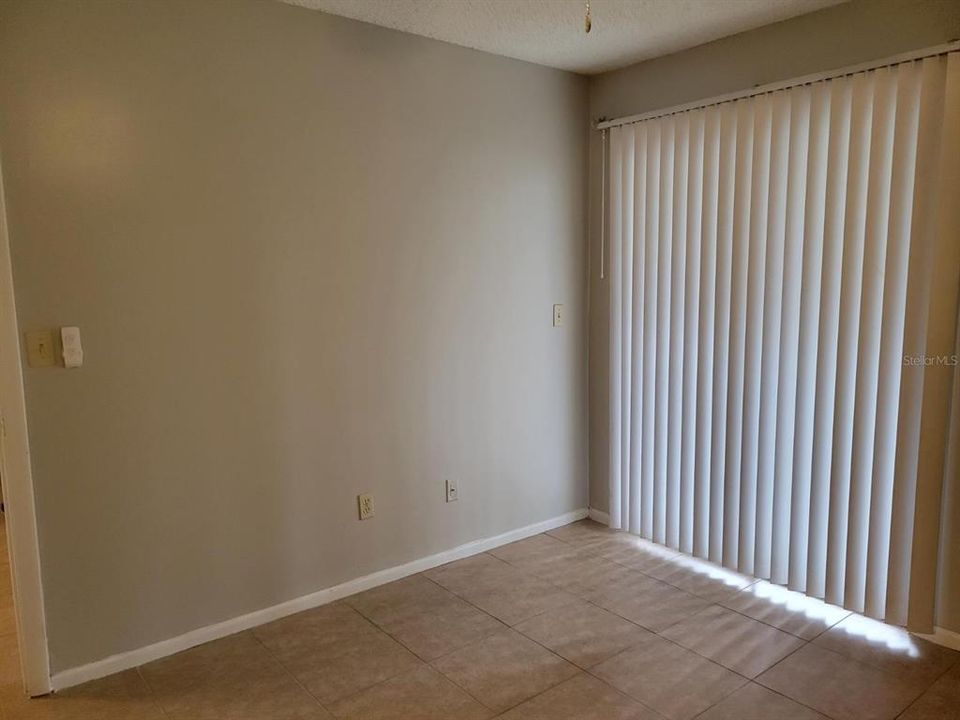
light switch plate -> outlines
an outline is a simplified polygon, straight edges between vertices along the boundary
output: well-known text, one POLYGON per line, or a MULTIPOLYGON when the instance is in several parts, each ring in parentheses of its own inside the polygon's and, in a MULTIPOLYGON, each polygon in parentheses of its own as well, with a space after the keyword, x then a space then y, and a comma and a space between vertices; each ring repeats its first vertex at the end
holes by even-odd
POLYGON ((61 327, 61 342, 63 363, 65 368, 78 368, 82 366, 83 362, 83 351, 80 336, 80 331, 78 327, 73 326, 61 327))
POLYGON ((446 502, 448 503, 457 501, 459 497, 458 483, 454 480, 447 479, 445 482, 446 502))
POLYGON ((51 329, 27 331, 25 335, 27 350, 28 365, 33 368, 54 367, 56 363, 56 356, 54 344, 54 334, 51 329))
POLYGON ((553 304, 553 327, 559 327, 563 325, 564 308, 563 304, 553 304))
POLYGON ((374 503, 372 494, 364 494, 358 495, 358 500, 359 520, 365 520, 374 516, 374 503))

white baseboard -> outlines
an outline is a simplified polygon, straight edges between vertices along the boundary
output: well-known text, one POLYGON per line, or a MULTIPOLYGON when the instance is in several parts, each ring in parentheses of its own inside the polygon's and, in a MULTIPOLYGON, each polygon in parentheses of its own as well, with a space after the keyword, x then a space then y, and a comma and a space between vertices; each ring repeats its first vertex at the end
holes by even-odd
POLYGON ((589 518, 597 522, 609 527, 610 521, 609 513, 592 508, 589 508, 588 513, 589 518))
POLYGON ((920 637, 927 640, 942 646, 956 650, 960 650, 960 633, 949 630, 939 627, 935 627, 933 634, 925 634, 915 633, 920 637))
POLYGON ((140 648, 107 657, 91 663, 59 672, 50 677, 53 691, 63 689, 136 667, 210 641, 252 628, 280 618, 306 610, 460 559, 547 531, 588 517, 588 510, 584 508, 544 521, 495 536, 470 542, 452 549, 380 571, 276 605, 262 609, 140 648))

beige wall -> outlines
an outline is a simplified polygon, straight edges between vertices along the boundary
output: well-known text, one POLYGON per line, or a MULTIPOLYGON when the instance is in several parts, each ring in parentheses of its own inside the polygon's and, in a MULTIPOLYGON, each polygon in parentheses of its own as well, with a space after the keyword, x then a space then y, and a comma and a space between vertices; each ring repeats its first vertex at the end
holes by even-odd
MULTIPOLYGON (((851 65, 949 41, 960 37, 960 4, 954 0, 858 0, 729 37, 592 78, 590 84, 590 119, 620 117, 746 89, 754 86, 851 65)), ((590 144, 590 421, 590 506, 605 512, 608 508, 608 340, 609 284, 600 278, 601 255, 600 230, 600 133, 592 133, 590 144)), ((960 547, 960 524, 952 531, 960 547)), ((955 616, 960 620, 960 600, 955 616)))
POLYGON ((414 559, 587 506, 585 190, 587 87, 584 78, 267 1, 83 2, 0 2, 0 140, 21 329, 79 324, 86 351, 83 369, 25 371, 50 647, 54 673, 414 559), (363 524, 356 519, 356 494, 374 492, 377 516, 363 524), (461 481, 459 503, 444 503, 445 477, 461 481), (566 326, 551 328, 553 302, 567 305, 566 326))

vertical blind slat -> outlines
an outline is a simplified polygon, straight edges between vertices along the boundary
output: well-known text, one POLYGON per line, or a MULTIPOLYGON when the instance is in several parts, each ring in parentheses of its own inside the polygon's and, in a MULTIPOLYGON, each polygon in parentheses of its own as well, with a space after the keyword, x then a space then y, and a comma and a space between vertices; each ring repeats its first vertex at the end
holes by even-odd
POLYGON ((759 398, 757 456, 756 532, 754 544, 755 575, 765 578, 771 578, 772 544, 774 517, 776 444, 779 402, 778 379, 780 360, 781 318, 784 287, 784 265, 788 180, 790 164, 791 94, 778 94, 773 97, 766 235, 766 254, 764 272, 763 307, 759 385, 759 398))
POLYGON ((742 439, 744 367, 750 219, 754 149, 754 109, 755 101, 751 99, 736 103, 737 123, 733 219, 733 248, 731 268, 730 337, 727 395, 727 430, 724 487, 723 544, 722 562, 726 567, 737 568, 739 560, 740 485, 742 439))
POLYGON ((756 536, 757 502, 757 458, 760 417, 760 366, 763 337, 763 294, 767 247, 766 239, 771 180, 770 163, 773 116, 772 97, 763 95, 755 101, 753 135, 753 167, 751 171, 752 191, 750 197, 749 223, 747 227, 747 281, 743 344, 743 416, 740 427, 740 510, 738 518, 739 534, 737 541, 737 564, 730 567, 739 567, 750 574, 754 572, 754 540, 756 536))
POLYGON ((654 450, 655 465, 654 506, 654 540, 663 545, 666 541, 667 496, 668 492, 667 469, 669 395, 668 388, 671 359, 669 355, 670 341, 670 322, 672 243, 674 144, 674 126, 672 117, 662 120, 660 139, 660 170, 659 237, 657 295, 657 343, 655 405, 656 440, 654 450))
POLYGON ((819 342, 819 325, 825 215, 831 99, 830 85, 825 84, 813 88, 810 104, 809 137, 806 171, 806 190, 802 247, 802 276, 800 286, 800 305, 793 454, 789 569, 788 588, 799 591, 806 590, 810 525, 815 402, 817 383, 816 373, 819 342))
POLYGON ((838 336, 836 390, 834 401, 833 438, 830 474, 830 506, 829 510, 826 601, 836 604, 843 603, 846 568, 846 544, 848 535, 850 474, 857 357, 865 232, 873 103, 873 75, 858 75, 853 79, 850 143, 847 182, 847 201, 844 225, 838 336))
POLYGON ((659 242, 660 160, 660 122, 655 122, 648 125, 646 139, 647 156, 646 199, 645 256, 647 263, 645 268, 644 311, 644 345, 643 424, 644 431, 642 460, 641 535, 648 539, 653 539, 654 516, 655 480, 656 404, 655 400, 657 345, 657 277, 659 242))
POLYGON ((643 391, 643 376, 644 320, 643 299, 645 295, 645 272, 646 180, 646 126, 642 125, 633 131, 633 147, 634 156, 633 175, 633 229, 632 240, 634 244, 633 271, 632 321, 633 327, 632 350, 630 411, 632 416, 630 447, 630 490, 627 502, 620 503, 627 508, 627 517, 621 521, 621 526, 633 533, 640 533, 642 473, 642 447, 644 432, 642 407, 643 391))
POLYGON ((737 112, 734 104, 723 106, 720 115, 720 125, 717 228, 717 289, 714 356, 712 437, 711 454, 710 528, 709 559, 717 563, 723 563, 726 486, 726 429, 729 363, 729 347, 732 295, 732 262, 737 148, 737 112))
POLYGON ((683 326, 684 330, 682 396, 682 449, 681 482, 683 488, 680 524, 680 549, 686 553, 694 553, 695 508, 697 499, 696 476, 697 420, 697 396, 699 297, 701 266, 702 206, 704 131, 704 113, 700 111, 690 115, 687 148, 689 171, 687 179, 686 232, 686 273, 684 283, 685 294, 683 326))
POLYGON ((788 152, 782 266, 782 301, 779 334, 779 367, 775 368, 777 386, 769 392, 777 392, 776 417, 770 421, 775 426, 772 518, 770 532, 770 579, 779 585, 788 583, 792 495, 793 446, 795 431, 798 352, 804 228, 812 88, 806 87, 795 94, 790 105, 789 129, 787 134, 788 152))
POLYGON ((621 340, 623 296, 621 282, 620 264, 621 260, 622 212, 624 197, 622 190, 622 143, 623 131, 614 128, 610 136, 611 201, 609 205, 610 247, 610 310, 611 314, 610 329, 609 378, 610 385, 609 424, 611 429, 609 465, 610 481, 610 517, 615 527, 620 527, 621 510, 620 495, 621 461, 621 438, 619 430, 621 423, 621 340))
POLYGON ((865 597, 866 555, 872 475, 881 325, 889 208, 894 118, 896 106, 896 69, 882 68, 874 74, 874 87, 871 138, 868 170, 870 179, 865 212, 864 247, 857 360, 855 365, 856 381, 852 434, 848 530, 846 546, 844 605, 862 613, 865 597))
POLYGON ((740 459, 740 492, 738 568, 745 573, 754 573, 760 397, 760 382, 764 308, 763 303, 767 240, 772 131, 772 97, 763 96, 755 100, 753 136, 753 159, 748 234, 744 335, 743 346, 742 407, 740 459))
POLYGON ((808 546, 808 594, 821 598, 825 597, 828 547, 828 524, 830 501, 830 471, 832 452, 834 402, 836 387, 837 351, 845 205, 851 118, 852 81, 845 78, 832 82, 827 179, 825 199, 824 230, 819 323, 820 331, 817 359, 817 378, 815 404, 808 546))
POLYGON ((667 514, 666 533, 666 543, 670 548, 679 549, 680 541, 680 518, 684 495, 689 490, 682 473, 682 400, 684 357, 684 320, 687 226, 687 189, 689 162, 689 114, 683 114, 674 120, 674 162, 672 200, 672 237, 670 325, 668 400, 667 514))
MULTIPOLYGON (((621 527, 629 527, 628 517, 630 489, 631 396, 632 364, 632 303, 628 300, 633 297, 633 209, 630 203, 621 203, 621 219, 620 230, 622 238, 619 244, 621 277, 621 292, 623 296, 621 303, 621 349, 622 357, 620 366, 621 378, 621 517, 620 521, 621 527)), ((626 197, 633 197, 634 153, 634 133, 624 132, 620 140, 622 151, 621 168, 622 176, 620 188, 626 197)))
POLYGON ((701 231, 702 237, 700 291, 699 334, 696 407, 697 413, 695 486, 696 494, 694 533, 694 554, 704 559, 709 556, 711 526, 711 465, 713 430, 713 390, 715 319, 717 296, 717 257, 718 249, 717 220, 720 162, 720 112, 716 107, 707 109, 703 115, 703 169, 701 231))
MULTIPOLYGON (((620 487, 621 527, 629 527, 627 512, 630 507, 630 449, 631 433, 630 429, 632 408, 631 397, 632 365, 633 319, 633 242, 621 242, 621 271, 620 290, 622 294, 620 316, 621 320, 620 403, 621 432, 620 445, 620 487)), ((633 197, 633 133, 624 132, 620 141, 624 156, 621 162, 622 178, 620 182, 621 191, 628 197, 633 197)), ((625 239, 633 237, 633 210, 628 203, 621 203, 620 229, 625 239)))

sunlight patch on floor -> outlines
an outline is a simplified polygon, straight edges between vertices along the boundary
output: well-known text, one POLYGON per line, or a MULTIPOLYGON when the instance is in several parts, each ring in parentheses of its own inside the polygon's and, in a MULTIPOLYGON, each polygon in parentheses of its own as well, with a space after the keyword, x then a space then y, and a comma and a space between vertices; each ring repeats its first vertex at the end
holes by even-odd
POLYGON ((901 628, 889 625, 877 620, 852 613, 836 630, 842 631, 851 636, 864 639, 872 644, 885 646, 889 651, 916 659, 920 656, 918 645, 909 632, 901 628))
MULTIPOLYGON (((839 623, 834 630, 865 641, 871 644, 885 647, 888 651, 912 658, 919 658, 920 652, 916 640, 906 630, 854 613, 850 614, 842 608, 771 583, 760 579, 739 591, 783 608, 789 612, 800 614, 827 627, 839 623)), ((645 539, 637 538, 636 547, 649 555, 661 557, 672 564, 721 582, 731 587, 743 586, 744 575, 699 558, 687 555, 645 539)))
POLYGON ((638 546, 645 552, 652 555, 661 555, 664 559, 674 565, 708 577, 735 588, 742 587, 747 576, 707 561, 657 544, 647 540, 641 540, 642 544, 638 546))

